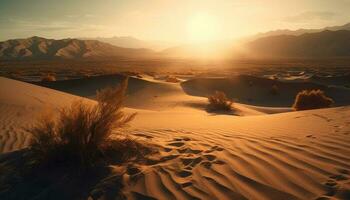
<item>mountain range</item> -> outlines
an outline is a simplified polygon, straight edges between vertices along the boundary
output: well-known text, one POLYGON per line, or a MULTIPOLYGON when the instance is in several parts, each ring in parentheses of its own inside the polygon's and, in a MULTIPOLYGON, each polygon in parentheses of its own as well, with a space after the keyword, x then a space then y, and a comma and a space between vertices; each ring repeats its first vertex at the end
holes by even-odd
POLYGON ((46 60, 55 59, 88 59, 109 58, 111 57, 116 58, 120 57, 131 58, 143 58, 153 56, 154 52, 148 49, 138 49, 118 47, 113 45, 95 40, 64 39, 60 40, 48 39, 34 36, 26 39, 16 39, 0 42, 0 60, 37 59, 42 59, 46 60))
POLYGON ((282 35, 294 35, 296 36, 301 35, 307 33, 314 33, 321 32, 327 30, 333 31, 344 30, 349 30, 350 32, 350 23, 345 24, 340 26, 331 26, 319 29, 300 29, 296 30, 282 29, 270 31, 262 33, 259 33, 253 36, 250 40, 258 39, 264 37, 282 35))
POLYGON ((247 44, 246 47, 249 53, 255 57, 264 57, 287 58, 313 58, 336 57, 350 57, 350 31, 346 30, 341 30, 335 31, 325 30, 325 31, 314 33, 306 33, 298 36, 292 35, 281 35, 264 37, 256 40, 247 44))

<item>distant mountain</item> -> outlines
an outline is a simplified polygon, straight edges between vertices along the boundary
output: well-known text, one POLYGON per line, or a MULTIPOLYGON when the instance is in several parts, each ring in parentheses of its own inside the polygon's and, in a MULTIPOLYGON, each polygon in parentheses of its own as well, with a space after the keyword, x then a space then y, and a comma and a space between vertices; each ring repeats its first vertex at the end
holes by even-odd
POLYGON ((262 56, 267 57, 312 57, 316 58, 323 57, 346 57, 350 56, 350 31, 345 30, 333 31, 326 30, 321 32, 315 33, 306 33, 298 36, 290 35, 284 35, 272 36, 261 38, 247 44, 246 47, 250 55, 258 57, 262 56))
POLYGON ((160 41, 146 41, 138 39, 133 37, 127 36, 123 36, 119 37, 115 36, 113 37, 107 38, 103 37, 89 38, 81 38, 84 39, 91 40, 95 40, 111 44, 115 46, 117 46, 127 48, 145 48, 154 50, 159 51, 168 48, 173 45, 169 43, 160 41))
POLYGON ((134 58, 135 57, 146 57, 154 55, 154 52, 152 50, 144 49, 136 49, 119 47, 115 46, 95 40, 62 39, 62 40, 47 39, 35 36, 25 39, 18 39, 8 40, 0 43, 0 60, 34 59, 92 59, 116 57, 134 58))
POLYGON ((333 31, 344 30, 350 30, 350 23, 345 24, 340 26, 332 26, 319 29, 301 29, 295 30, 283 29, 275 30, 263 33, 259 33, 252 37, 254 39, 256 39, 264 37, 282 35, 294 35, 296 36, 301 35, 307 33, 314 33, 321 32, 327 30, 333 31))

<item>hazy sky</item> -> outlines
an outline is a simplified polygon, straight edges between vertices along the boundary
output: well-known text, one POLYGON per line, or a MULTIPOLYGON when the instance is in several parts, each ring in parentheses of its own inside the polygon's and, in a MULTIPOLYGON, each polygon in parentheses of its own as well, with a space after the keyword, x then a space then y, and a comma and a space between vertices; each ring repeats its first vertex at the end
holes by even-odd
POLYGON ((321 28, 326 26, 341 25, 350 22, 350 0, 296 0, 292 1, 270 0, 178 0, 172 1, 168 0, 0 0, 0 40, 28 37, 34 35, 52 38, 79 37, 88 37, 133 36, 140 39, 174 41, 180 42, 202 40, 216 40, 234 38, 242 36, 275 29, 321 28))

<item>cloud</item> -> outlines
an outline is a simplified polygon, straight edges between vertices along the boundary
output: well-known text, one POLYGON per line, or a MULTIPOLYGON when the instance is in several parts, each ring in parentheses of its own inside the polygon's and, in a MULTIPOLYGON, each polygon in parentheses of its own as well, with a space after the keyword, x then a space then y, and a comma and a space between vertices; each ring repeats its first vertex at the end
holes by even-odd
POLYGON ((292 16, 286 17, 284 21, 294 23, 304 23, 312 21, 330 21, 334 19, 337 15, 336 13, 328 11, 306 11, 308 12, 303 12, 299 14, 292 16))

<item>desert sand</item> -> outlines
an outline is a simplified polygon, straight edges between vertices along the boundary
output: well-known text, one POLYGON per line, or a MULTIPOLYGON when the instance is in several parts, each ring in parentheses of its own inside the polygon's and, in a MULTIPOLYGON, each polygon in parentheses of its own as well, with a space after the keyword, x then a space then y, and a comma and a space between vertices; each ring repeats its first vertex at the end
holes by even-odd
MULTIPOLYGON (((191 96, 184 91, 180 83, 169 83, 132 78, 129 81, 129 94, 125 110, 130 113, 137 112, 137 116, 125 132, 148 142, 160 145, 160 152, 148 158, 146 164, 129 164, 125 166, 110 166, 117 174, 122 173, 124 187, 123 192, 128 199, 327 199, 350 199, 350 106, 298 112, 291 112, 287 107, 277 108, 261 107, 235 103, 236 113, 208 113, 205 109, 207 101, 205 97, 191 96)), ((4 157, 17 150, 23 149, 28 145, 29 135, 23 128, 33 123, 36 117, 50 108, 55 109, 79 99, 93 103, 94 92, 100 87, 119 83, 119 78, 114 77, 90 83, 82 83, 83 88, 71 82, 55 86, 56 90, 0 77, 0 153, 0 162, 4 162, 4 157)), ((43 187, 47 192, 50 188, 43 187)))

